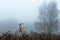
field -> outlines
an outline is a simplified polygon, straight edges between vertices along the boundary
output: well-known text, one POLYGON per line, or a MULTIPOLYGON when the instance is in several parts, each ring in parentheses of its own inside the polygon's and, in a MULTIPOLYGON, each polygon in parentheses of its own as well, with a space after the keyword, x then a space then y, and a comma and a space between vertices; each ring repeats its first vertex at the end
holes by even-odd
POLYGON ((1 37, 0 35, 0 40, 60 40, 60 35, 53 35, 55 34, 51 35, 53 34, 48 34, 48 35, 44 33, 40 33, 34 32, 35 33, 31 33, 31 35, 22 34, 22 36, 15 36, 15 34, 9 33, 4 33, 1 37))

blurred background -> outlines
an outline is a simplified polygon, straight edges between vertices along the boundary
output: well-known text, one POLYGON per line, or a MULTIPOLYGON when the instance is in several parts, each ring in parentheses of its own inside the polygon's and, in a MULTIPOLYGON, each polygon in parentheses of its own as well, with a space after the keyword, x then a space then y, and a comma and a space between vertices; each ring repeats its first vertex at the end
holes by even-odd
MULTIPOLYGON (((18 26, 20 23, 24 23, 24 27, 26 27, 27 31, 32 31, 30 30, 36 31, 34 25, 35 27, 35 21, 38 21, 39 9, 40 6, 45 2, 48 4, 51 0, 0 0, 0 34, 4 32, 7 32, 9 29, 12 33, 16 32, 17 29, 18 31, 18 26)), ((57 2, 57 7, 59 11, 60 9, 60 0, 53 0, 53 1, 57 2)), ((60 33, 60 29, 59 31, 60 27, 57 32, 58 33, 60 33)), ((60 14, 59 17, 60 19, 60 14)))

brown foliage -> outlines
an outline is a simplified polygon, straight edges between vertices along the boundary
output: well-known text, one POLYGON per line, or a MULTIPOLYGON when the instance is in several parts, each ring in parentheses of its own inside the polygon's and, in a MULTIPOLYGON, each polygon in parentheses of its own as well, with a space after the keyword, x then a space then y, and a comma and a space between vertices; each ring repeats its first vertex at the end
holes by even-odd
MULTIPOLYGON (((46 34, 40 33, 35 32, 35 33, 30 34, 32 35, 27 35, 23 34, 21 38, 18 38, 14 35, 10 33, 6 33, 1 36, 0 35, 0 40, 49 40, 49 39, 46 34)), ((51 35, 50 40, 60 40, 60 35, 51 35)))

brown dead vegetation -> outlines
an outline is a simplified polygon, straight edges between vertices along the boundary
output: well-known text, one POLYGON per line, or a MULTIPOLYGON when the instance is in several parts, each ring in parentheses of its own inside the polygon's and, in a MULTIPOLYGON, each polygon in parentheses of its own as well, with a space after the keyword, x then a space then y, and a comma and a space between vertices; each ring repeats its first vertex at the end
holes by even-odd
POLYGON ((33 32, 35 33, 30 34, 32 35, 27 35, 23 34, 22 37, 17 37, 14 35, 10 33, 6 33, 1 36, 0 35, 0 40, 60 40, 60 35, 51 35, 49 39, 48 36, 48 35, 41 33, 33 32))

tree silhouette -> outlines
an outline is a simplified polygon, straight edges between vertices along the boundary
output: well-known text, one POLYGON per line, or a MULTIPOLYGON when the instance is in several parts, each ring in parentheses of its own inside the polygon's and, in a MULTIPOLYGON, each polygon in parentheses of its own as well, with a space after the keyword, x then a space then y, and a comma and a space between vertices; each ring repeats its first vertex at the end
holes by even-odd
POLYGON ((39 15, 39 22, 35 22, 35 27, 37 30, 37 31, 41 31, 42 30, 43 31, 48 33, 51 34, 54 32, 56 32, 58 28, 58 11, 57 6, 55 2, 50 2, 49 4, 45 4, 42 6, 41 7, 39 10, 40 14, 39 15), (40 30, 40 29, 41 29, 41 30, 40 30))

